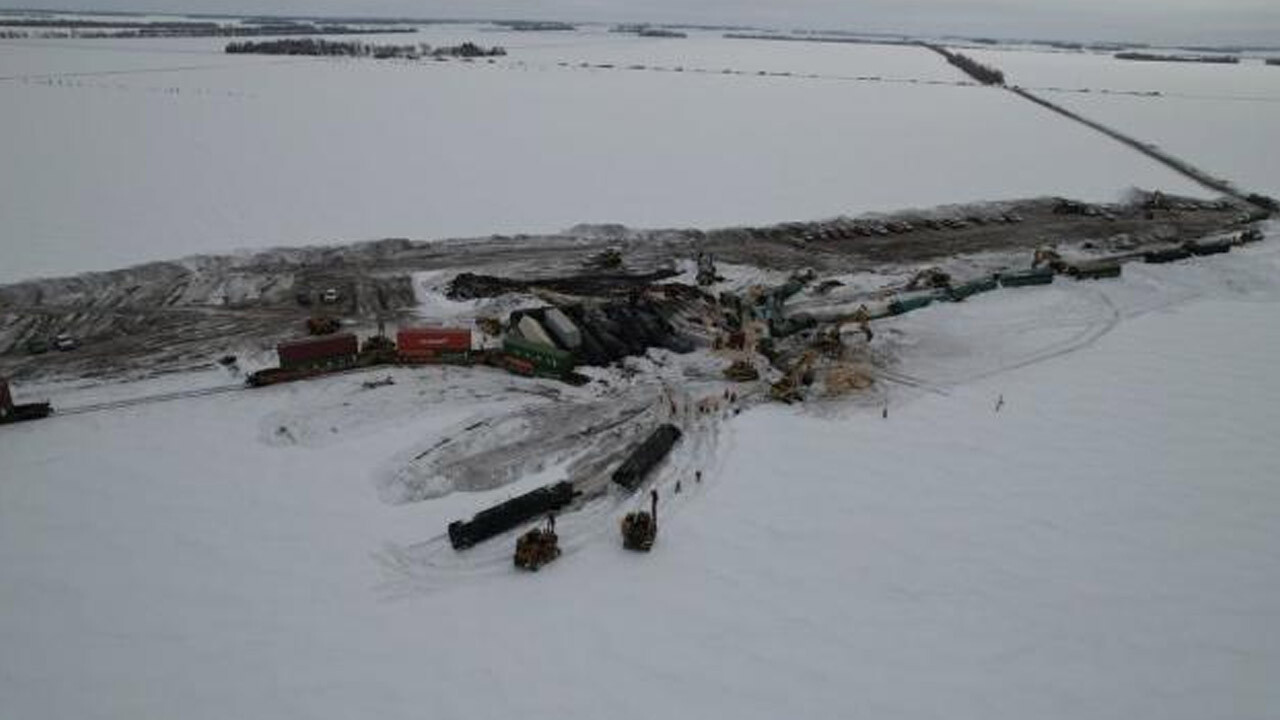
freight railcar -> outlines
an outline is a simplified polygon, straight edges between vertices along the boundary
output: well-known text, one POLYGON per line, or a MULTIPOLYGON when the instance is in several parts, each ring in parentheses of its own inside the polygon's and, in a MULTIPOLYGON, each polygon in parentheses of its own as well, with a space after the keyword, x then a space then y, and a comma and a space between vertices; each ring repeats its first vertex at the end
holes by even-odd
POLYGON ((1053 268, 1045 267, 1023 270, 1002 272, 997 276, 1002 287, 1016 287, 1051 284, 1054 278, 1053 268))
POLYGON ((0 378, 0 424, 12 423, 16 422, 39 419, 47 417, 52 413, 52 407, 48 402, 20 404, 14 403, 7 379, 0 378))
POLYGON ((681 438, 682 432, 672 424, 664 424, 655 429, 644 442, 633 451, 615 471, 612 476, 612 481, 629 490, 635 490, 645 479, 651 470, 666 457, 676 442, 681 438))
POLYGON ((412 364, 445 362, 466 363, 470 361, 472 346, 472 335, 470 329, 424 327, 422 328, 403 328, 398 331, 396 342, 399 360, 404 363, 412 364))
POLYGON ((574 370, 574 360, 572 354, 549 346, 512 335, 508 335, 503 341, 503 350, 508 368, 515 372, 528 375, 540 375, 552 377, 563 377, 574 370))
POLYGON ((356 335, 346 333, 282 342, 277 347, 279 367, 261 370, 251 374, 247 379, 248 386, 258 387, 283 382, 288 382, 355 367, 359 360, 359 344, 356 335))
POLYGON ((477 513, 470 521, 454 521, 448 525, 448 533, 451 544, 457 550, 465 549, 516 527, 526 521, 557 510, 569 504, 578 493, 570 482, 563 481, 539 488, 477 513))
POLYGON ((353 334, 344 333, 282 342, 277 347, 280 367, 284 369, 321 369, 332 370, 355 366, 359 350, 358 338, 353 334))

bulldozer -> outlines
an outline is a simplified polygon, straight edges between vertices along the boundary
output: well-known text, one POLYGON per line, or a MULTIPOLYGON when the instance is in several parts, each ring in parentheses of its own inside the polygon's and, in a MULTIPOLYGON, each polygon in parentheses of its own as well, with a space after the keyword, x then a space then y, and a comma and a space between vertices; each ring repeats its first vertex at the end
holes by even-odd
POLYGON ((558 537, 554 530, 554 519, 550 515, 545 526, 533 528, 518 538, 513 560, 515 567, 535 572, 541 567, 557 559, 561 553, 558 543, 558 537))
POLYGON ((621 530, 623 541, 623 547, 630 550, 647 552, 652 548, 657 532, 657 512, 658 494, 656 489, 650 491, 651 508, 650 512, 640 511, 628 513, 624 516, 621 522, 621 530))

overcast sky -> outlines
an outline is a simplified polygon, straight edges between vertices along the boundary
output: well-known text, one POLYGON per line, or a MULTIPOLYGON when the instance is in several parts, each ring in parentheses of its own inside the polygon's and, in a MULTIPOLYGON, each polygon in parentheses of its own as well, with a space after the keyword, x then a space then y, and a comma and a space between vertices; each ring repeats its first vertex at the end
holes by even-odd
POLYGON ((216 12, 293 15, 308 14, 484 18, 548 18, 585 21, 643 21, 759 25, 785 28, 846 29, 871 31, 1068 39, 1116 39, 1176 43, 1208 43, 1239 42, 1280 46, 1280 0, 443 0, 79 0, 0 0, 0 6, 53 9, 71 8, 165 12, 216 12))

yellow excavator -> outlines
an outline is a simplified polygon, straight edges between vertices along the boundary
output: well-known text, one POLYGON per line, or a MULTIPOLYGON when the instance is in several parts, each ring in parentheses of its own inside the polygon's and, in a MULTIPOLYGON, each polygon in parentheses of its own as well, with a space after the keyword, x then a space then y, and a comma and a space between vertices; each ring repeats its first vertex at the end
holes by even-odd
POLYGON ((621 521, 621 531, 624 548, 635 551, 648 551, 652 548, 657 532, 657 512, 658 494, 656 489, 650 491, 651 511, 637 511, 626 514, 621 521))
POLYGON ((518 538, 514 558, 515 567, 531 571, 536 571, 541 567, 553 561, 560 556, 561 552, 558 546, 558 537, 554 529, 554 515, 549 515, 545 526, 533 528, 518 538))

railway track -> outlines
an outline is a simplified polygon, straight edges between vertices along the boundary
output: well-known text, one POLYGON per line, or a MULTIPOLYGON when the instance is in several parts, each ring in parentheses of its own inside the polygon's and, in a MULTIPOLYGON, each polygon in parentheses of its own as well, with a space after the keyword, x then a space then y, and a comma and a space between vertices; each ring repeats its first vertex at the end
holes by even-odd
POLYGON ((232 384, 212 387, 158 394, 56 409, 55 415, 75 415, 115 410, 158 403, 216 395, 250 389, 242 383, 232 384))

